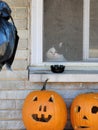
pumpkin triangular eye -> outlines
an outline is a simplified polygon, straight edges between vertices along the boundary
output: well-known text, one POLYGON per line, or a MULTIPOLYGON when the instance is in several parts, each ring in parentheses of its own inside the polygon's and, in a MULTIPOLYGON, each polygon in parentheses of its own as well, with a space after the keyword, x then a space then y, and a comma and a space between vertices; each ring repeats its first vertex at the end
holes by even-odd
POLYGON ((38 99, 38 97, 36 95, 34 98, 33 96, 33 101, 37 101, 38 99))
POLYGON ((54 102, 54 98, 52 94, 48 101, 50 102, 54 102))

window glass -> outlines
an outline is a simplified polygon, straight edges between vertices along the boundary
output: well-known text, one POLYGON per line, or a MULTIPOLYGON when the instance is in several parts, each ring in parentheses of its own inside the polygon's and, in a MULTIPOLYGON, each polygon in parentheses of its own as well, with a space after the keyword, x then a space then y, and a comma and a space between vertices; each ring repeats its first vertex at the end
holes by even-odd
POLYGON ((90 51, 89 56, 90 54, 90 58, 98 58, 98 0, 91 0, 90 3, 90 46, 89 44, 90 51))
MULTIPOLYGON (((43 19, 43 61, 46 62, 56 61, 60 62, 71 61, 82 61, 83 59, 83 0, 44 0, 43 19)), ((90 49, 95 48, 97 43, 96 42, 98 37, 96 37, 96 40, 93 46, 92 44, 93 40, 89 40, 91 41, 90 45, 90 49)), ((94 30, 93 24, 96 23, 96 27, 98 23, 98 22, 94 20, 94 23, 92 20, 91 23, 91 28, 94 30)), ((95 39, 95 36, 92 35, 93 32, 91 30, 92 39, 95 39)), ((94 13, 96 13, 96 15, 98 15, 98 11, 97 9, 96 9, 94 13), (96 11, 97 10, 97 13, 96 11)), ((91 7, 94 8, 94 7, 96 4, 95 5, 91 7)), ((96 0, 94 1, 97 1, 98 4, 98 1, 96 0)), ((91 53, 90 55, 92 55, 91 53)))

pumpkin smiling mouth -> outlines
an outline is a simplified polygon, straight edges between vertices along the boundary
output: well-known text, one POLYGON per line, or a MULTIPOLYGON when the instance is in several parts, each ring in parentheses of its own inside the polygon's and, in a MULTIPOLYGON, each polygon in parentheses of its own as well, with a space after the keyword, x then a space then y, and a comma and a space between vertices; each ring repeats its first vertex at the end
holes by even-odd
POLYGON ((43 122, 47 122, 53 117, 50 115, 47 116, 49 117, 45 118, 44 114, 41 114, 41 118, 38 117, 38 114, 32 114, 32 118, 36 121, 43 122))
POLYGON ((90 128, 87 126, 80 126, 77 128, 90 128))

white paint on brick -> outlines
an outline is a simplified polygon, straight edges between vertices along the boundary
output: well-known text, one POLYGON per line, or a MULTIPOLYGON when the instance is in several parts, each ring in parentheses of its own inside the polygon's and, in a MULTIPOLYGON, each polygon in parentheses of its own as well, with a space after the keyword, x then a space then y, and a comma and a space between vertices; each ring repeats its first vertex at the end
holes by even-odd
POLYGON ((22 121, 20 120, 3 120, 5 121, 0 121, 0 130, 3 130, 1 129, 6 130, 18 130, 21 129, 19 130, 24 129, 24 126, 22 121))
MULTIPOLYGON (((5 99, 7 100, 0 100, 0 110, 2 110, 5 109, 3 110, 15 109, 16 105, 15 100, 11 100, 5 99)), ((1 119, 1 115, 0 113, 0 117, 1 119)))
POLYGON ((0 99, 11 99, 9 100, 14 99, 25 99, 25 98, 27 95, 31 90, 15 90, 17 91, 11 90, 7 90, 9 91, 0 91, 0 99))
POLYGON ((21 81, 24 80, 22 81, 27 80, 28 80, 28 71, 27 70, 17 71, 19 70, 15 71, 4 70, 6 71, 1 71, 0 74, 0 80, 7 81, 5 80, 10 80, 10 81, 15 80, 18 81, 16 80, 21 81))
POLYGON ((22 118, 21 110, 0 110, 0 120, 21 120, 22 118))

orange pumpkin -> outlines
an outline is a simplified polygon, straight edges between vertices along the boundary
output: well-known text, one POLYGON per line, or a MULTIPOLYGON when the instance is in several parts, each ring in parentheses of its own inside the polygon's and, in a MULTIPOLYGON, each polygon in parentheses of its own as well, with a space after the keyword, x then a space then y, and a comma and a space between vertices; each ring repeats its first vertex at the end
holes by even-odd
POLYGON ((98 93, 86 93, 84 94, 79 94, 73 101, 71 107, 71 112, 70 114, 72 126, 73 126, 74 130, 98 130, 98 93))
POLYGON ((67 110, 66 105, 64 101, 61 96, 57 93, 53 91, 45 90, 47 79, 46 82, 45 82, 42 90, 40 91, 34 91, 29 94, 26 98, 24 102, 23 108, 22 111, 22 115, 24 124, 27 129, 28 130, 63 130, 66 124, 67 120, 67 110))

